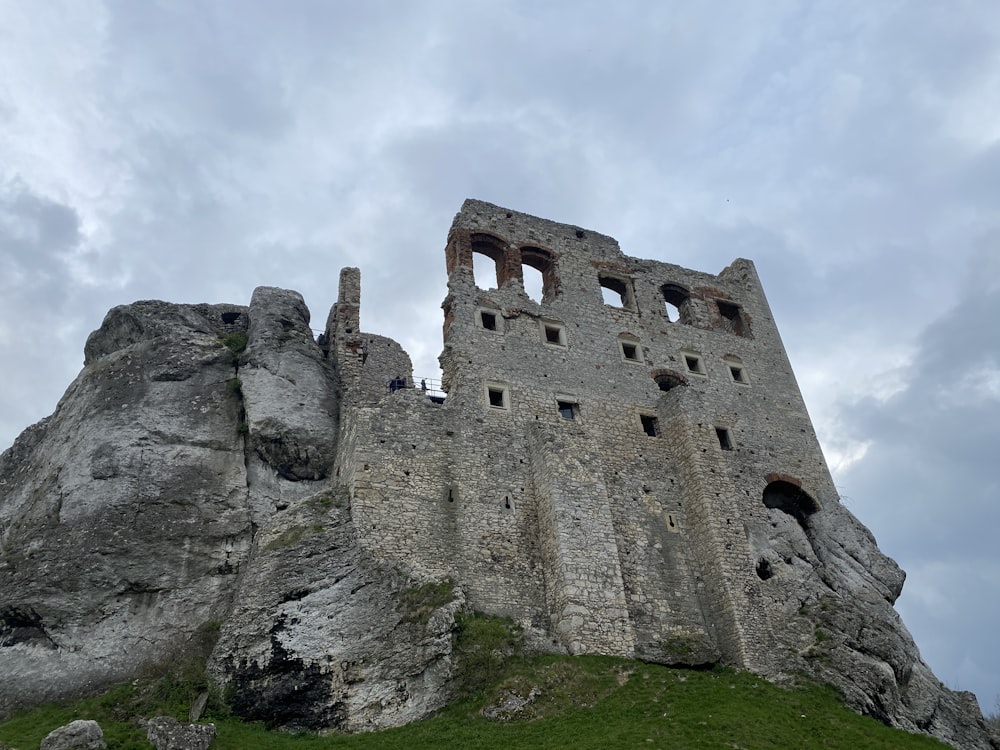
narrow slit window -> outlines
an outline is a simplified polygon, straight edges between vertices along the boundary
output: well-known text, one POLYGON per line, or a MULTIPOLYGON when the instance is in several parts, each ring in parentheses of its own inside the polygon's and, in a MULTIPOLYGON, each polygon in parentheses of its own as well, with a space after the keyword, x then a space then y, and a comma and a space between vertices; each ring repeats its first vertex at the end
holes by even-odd
POLYGON ((640 415, 641 424, 645 434, 651 437, 656 437, 659 433, 657 417, 650 415, 640 415))
POLYGON ((720 448, 723 450, 729 451, 733 450, 733 443, 729 429, 716 427, 715 429, 720 448))

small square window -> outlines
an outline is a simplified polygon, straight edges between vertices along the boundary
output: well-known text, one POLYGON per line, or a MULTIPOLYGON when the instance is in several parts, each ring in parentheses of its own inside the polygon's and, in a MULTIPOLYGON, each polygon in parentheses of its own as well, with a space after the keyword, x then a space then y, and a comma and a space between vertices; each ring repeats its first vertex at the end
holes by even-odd
POLYGON ((565 326, 559 322, 541 322, 543 337, 543 341, 547 344, 554 346, 566 347, 565 326))
POLYGON ((620 354, 623 360, 637 363, 641 361, 641 351, 639 342, 630 338, 623 337, 618 340, 620 354))
POLYGON ((729 429, 723 428, 719 428, 715 428, 718 441, 722 450, 730 451, 733 450, 733 443, 729 429))
POLYGON ((487 405, 492 409, 509 409, 509 391, 506 385, 498 383, 487 383, 485 387, 486 393, 485 392, 487 405))
POLYGON ((482 327, 487 330, 493 331, 497 331, 497 317, 495 313, 480 311, 480 319, 482 327))
POLYGON ((686 367, 689 372, 703 375, 706 374, 703 362, 700 355, 692 353, 684 353, 683 357, 686 367))
POLYGON ((557 401, 558 410, 561 417, 567 420, 574 420, 578 417, 579 411, 579 406, 577 403, 568 401, 557 401))
POLYGON ((658 421, 656 417, 651 415, 646 415, 642 414, 640 418, 643 430, 649 437, 655 437, 659 435, 658 421))
POLYGON ((738 357, 732 356, 727 356, 724 361, 731 380, 735 383, 743 385, 749 385, 749 380, 746 369, 738 357))

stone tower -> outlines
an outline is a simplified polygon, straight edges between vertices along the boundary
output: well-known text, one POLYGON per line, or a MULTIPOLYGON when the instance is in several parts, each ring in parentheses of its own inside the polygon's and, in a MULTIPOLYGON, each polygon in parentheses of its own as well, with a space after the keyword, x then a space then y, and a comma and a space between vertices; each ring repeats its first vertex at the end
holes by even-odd
MULTIPOLYGON (((357 365, 361 345, 393 362, 379 373, 371 363, 362 379, 383 392, 374 404, 351 407, 350 454, 341 454, 352 487, 354 516, 374 555, 422 564, 430 574, 455 576, 475 609, 513 617, 570 653, 601 652, 686 664, 722 660, 766 674, 782 668, 775 629, 786 631, 804 602, 800 583, 834 559, 851 559, 816 540, 830 523, 873 552, 865 584, 881 602, 893 601, 902 583, 901 571, 875 549, 865 531, 842 509, 753 265, 740 259, 716 275, 626 256, 612 237, 468 200, 454 221, 446 246, 449 294, 444 302, 443 404, 434 404, 417 389, 389 393, 385 385, 401 365, 386 341, 342 341, 343 372, 357 365), (477 288, 473 263, 496 267, 495 288, 477 288), (542 277, 542 297, 532 300, 525 291, 524 272, 542 277)), ((802 622, 799 635, 812 638, 813 626, 802 622)))

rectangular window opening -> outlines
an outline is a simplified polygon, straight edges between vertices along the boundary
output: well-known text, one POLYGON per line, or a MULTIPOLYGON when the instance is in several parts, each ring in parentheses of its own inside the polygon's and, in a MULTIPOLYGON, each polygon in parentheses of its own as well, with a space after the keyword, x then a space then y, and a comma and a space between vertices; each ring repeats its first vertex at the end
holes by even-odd
POLYGON ((733 450, 733 444, 729 430, 725 428, 717 428, 715 430, 721 449, 724 450, 729 451, 733 450))
POLYGON ((735 334, 741 336, 747 336, 746 328, 740 307, 737 305, 719 300, 717 300, 717 305, 720 315, 724 320, 727 327, 735 334))
POLYGON ((611 306, 626 309, 635 309, 634 299, 631 281, 627 279, 611 276, 599 275, 599 282, 604 303, 611 306))
POLYGON ((481 310, 480 315, 481 324, 484 329, 492 331, 497 331, 497 319, 496 314, 488 312, 482 311, 481 310))
POLYGON ((562 337, 562 328, 557 326, 545 325, 544 328, 546 342, 551 344, 560 345, 564 345, 562 337))
POLYGON ((558 410, 561 417, 567 420, 576 420, 578 413, 578 404, 567 401, 557 401, 558 410))
POLYGON ((737 383, 745 383, 747 382, 743 368, 737 365, 730 365, 730 371, 733 381, 737 383))
POLYGON ((507 388, 500 386, 487 386, 487 394, 489 406, 492 408, 504 409, 508 408, 507 388))
POLYGON ((705 374, 705 372, 702 361, 700 356, 691 354, 685 354, 684 357, 685 364, 689 372, 700 374, 705 374))
POLYGON ((621 348, 623 356, 626 360, 633 361, 639 361, 638 350, 638 346, 635 344, 622 341, 621 348))
POLYGON ((655 437, 659 435, 658 426, 658 421, 656 417, 651 415, 640 415, 640 418, 643 429, 646 434, 651 437, 655 437))

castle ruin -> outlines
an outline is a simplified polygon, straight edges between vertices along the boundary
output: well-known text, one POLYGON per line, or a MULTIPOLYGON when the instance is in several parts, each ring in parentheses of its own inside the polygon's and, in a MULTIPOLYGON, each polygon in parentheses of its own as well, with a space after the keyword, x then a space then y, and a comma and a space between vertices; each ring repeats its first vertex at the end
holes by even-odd
POLYGON ((304 300, 295 292, 261 286, 248 306, 139 302, 113 309, 87 341, 85 365, 52 416, 27 429, 0 458, 0 672, 0 715, 22 706, 97 689, 188 651, 206 627, 218 633, 208 667, 241 716, 295 729, 371 730, 415 720, 444 705, 452 696, 454 615, 461 608, 510 618, 522 626, 532 648, 576 654, 599 653, 693 667, 723 662, 778 680, 803 672, 842 688, 848 704, 887 723, 977 750, 994 749, 973 695, 950 691, 934 677, 893 608, 905 575, 877 546, 870 532, 840 503, 753 264, 739 259, 716 275, 626 256, 611 237, 468 199, 455 219, 444 248, 447 271, 441 384, 414 375, 409 357, 394 340, 362 331, 360 270, 346 267, 323 334, 315 341, 304 300), (447 597, 417 616, 407 610, 407 593, 450 580, 447 597), (475 262, 495 267, 495 289, 476 286, 475 262), (541 299, 532 299, 524 287, 525 271, 541 279, 541 299))

